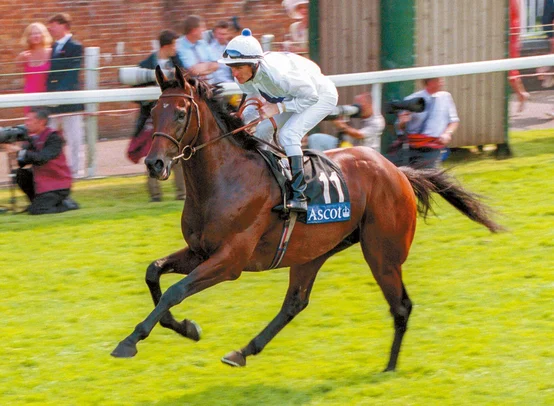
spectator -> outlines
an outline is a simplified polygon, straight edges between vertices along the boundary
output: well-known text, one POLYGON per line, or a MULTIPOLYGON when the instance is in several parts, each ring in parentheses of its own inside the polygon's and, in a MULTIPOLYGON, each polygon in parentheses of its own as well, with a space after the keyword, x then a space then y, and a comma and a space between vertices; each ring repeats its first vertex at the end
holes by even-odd
POLYGON ((308 43, 309 39, 309 0, 283 0, 282 4, 288 12, 289 16, 297 21, 291 24, 289 28, 288 40, 284 44, 285 51, 288 51, 303 54, 309 54, 309 47, 308 43))
MULTIPOLYGON (((520 4, 519 0, 510 0, 509 8, 510 16, 509 24, 510 28, 509 39, 509 56, 512 58, 516 58, 521 56, 520 49, 521 51, 520 36, 520 4)), ((519 70, 513 70, 509 72, 509 81, 510 85, 517 97, 519 102, 518 112, 523 112, 525 102, 529 99, 530 95, 526 91, 520 76, 519 70)))
POLYGON ((301 139, 324 118, 329 115, 336 105, 338 98, 337 90, 333 82, 323 74, 318 66, 310 60, 292 53, 270 52, 264 53, 260 44, 252 35, 250 30, 244 29, 241 35, 232 39, 227 46, 220 63, 225 63, 231 67, 233 75, 241 90, 248 97, 263 97, 266 101, 258 111, 254 106, 248 106, 243 113, 244 121, 248 123, 260 118, 264 120, 256 127, 256 136, 267 139, 271 137, 274 128, 268 120, 273 117, 280 130, 278 134, 280 143, 283 147, 289 160, 292 174, 291 188, 293 196, 286 204, 289 210, 303 212, 307 211, 307 200, 304 193, 306 188, 302 158, 301 139))
MULTIPOLYGON (((372 98, 370 93, 362 93, 355 97, 354 102, 360 109, 359 116, 362 120, 361 125, 361 129, 353 128, 345 119, 337 119, 332 122, 338 130, 342 137, 348 137, 348 142, 354 146, 365 146, 370 147, 380 153, 381 135, 385 126, 385 120, 381 114, 374 114, 373 109, 372 98)), ((308 136, 308 144, 309 148, 319 150, 325 150, 339 147, 340 139, 328 134, 316 133, 308 136)))
MULTIPOLYGON (((213 30, 213 39, 210 45, 214 56, 221 57, 230 39, 229 28, 229 23, 224 20, 220 20, 215 26, 213 30)), ((230 68, 224 64, 220 64, 218 70, 213 75, 213 83, 230 82, 234 81, 230 68)))
MULTIPOLYGON (((48 76, 47 85, 47 91, 52 92, 80 90, 79 70, 82 66, 83 47, 80 43, 74 40, 71 31, 71 17, 66 12, 55 15, 49 19, 48 26, 49 32, 56 41, 53 45, 52 54, 51 70, 48 76)), ((84 135, 83 116, 79 114, 52 118, 50 126, 56 129, 62 129, 68 148, 68 160, 73 178, 80 178, 85 176, 84 152, 82 146, 84 135)), ((84 111, 84 104, 52 106, 51 113, 72 113, 84 111)))
POLYGON ((405 134, 409 146, 408 150, 400 149, 404 154, 407 150, 407 156, 401 156, 403 162, 395 162, 399 164, 406 164, 418 168, 431 168, 436 167, 440 159, 441 151, 450 143, 452 135, 459 125, 459 120, 454 102, 450 93, 443 91, 444 82, 443 78, 423 79, 424 89, 414 93, 403 100, 408 100, 418 97, 425 98, 425 108, 423 112, 419 113, 400 112, 397 124, 399 130, 405 134))
POLYGON ((5 146, 12 152, 17 152, 17 161, 20 167, 16 173, 16 181, 20 188, 28 197, 31 203, 27 210, 32 215, 57 213, 80 208, 69 196, 72 179, 63 149, 64 139, 57 132, 47 126, 48 122, 48 110, 41 107, 34 107, 26 116, 25 125, 32 140, 22 148, 14 143, 5 146), (23 167, 27 165, 32 165, 31 169, 23 167))
POLYGON ((216 57, 207 43, 202 39, 205 29, 205 24, 199 16, 192 15, 185 18, 183 30, 184 35, 177 40, 177 51, 183 66, 193 75, 209 81, 213 83, 213 73, 219 69, 219 65, 216 57))
MULTIPOLYGON (((158 64, 162 69, 171 70, 182 67, 182 63, 177 56, 176 47, 177 33, 171 30, 164 30, 160 33, 159 40, 159 51, 153 53, 146 59, 138 63, 141 68, 154 70, 158 64)), ((150 117, 150 110, 156 102, 154 101, 141 102, 141 108, 134 137, 138 137, 144 131, 151 131, 151 125, 145 125, 150 117)), ((173 167, 176 190, 176 200, 185 200, 185 188, 183 171, 180 162, 173 167)), ((159 180, 149 177, 147 177, 147 185, 151 202, 160 202, 162 199, 162 192, 159 180)), ((145 84, 147 86, 153 86, 157 84, 153 82, 145 84)), ((148 139, 151 140, 151 134, 147 134, 148 139)))
MULTIPOLYGON (((47 76, 51 64, 50 60, 52 51, 51 47, 52 43, 52 38, 46 27, 42 23, 36 22, 29 25, 25 28, 21 41, 21 44, 26 47, 26 50, 20 53, 16 58, 16 62, 20 63, 25 73, 24 89, 24 93, 46 92, 47 76)), ((29 106, 24 109, 26 114, 31 110, 29 106)))

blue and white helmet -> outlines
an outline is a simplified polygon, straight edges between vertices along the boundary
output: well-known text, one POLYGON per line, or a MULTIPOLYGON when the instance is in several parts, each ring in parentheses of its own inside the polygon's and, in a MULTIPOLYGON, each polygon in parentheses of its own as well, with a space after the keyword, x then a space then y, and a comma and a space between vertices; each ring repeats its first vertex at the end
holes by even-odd
POLYGON ((227 64, 240 64, 249 63, 253 64, 259 62, 263 57, 263 51, 259 42, 253 37, 250 29, 245 28, 240 35, 232 39, 227 45, 223 54, 223 58, 218 60, 218 63, 227 64))

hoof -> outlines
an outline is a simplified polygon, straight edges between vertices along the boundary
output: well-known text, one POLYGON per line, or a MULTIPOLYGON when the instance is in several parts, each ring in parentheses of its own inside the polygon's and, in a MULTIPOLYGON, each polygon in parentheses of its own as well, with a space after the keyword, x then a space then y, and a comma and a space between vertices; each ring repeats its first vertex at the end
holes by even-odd
POLYGON ((246 364, 246 360, 242 353, 239 351, 232 351, 224 356, 221 360, 224 363, 231 366, 236 367, 244 367, 246 364))
POLYGON ((389 367, 385 368, 382 372, 384 373, 389 372, 395 372, 395 367, 389 367))
POLYGON ((134 357, 137 353, 138 352, 135 344, 128 343, 125 339, 118 344, 118 346, 112 351, 111 355, 114 357, 119 358, 129 358, 134 357))
POLYGON ((186 319, 185 318, 181 324, 184 325, 184 336, 194 341, 199 341, 201 337, 202 331, 201 327, 195 322, 191 320, 186 319))

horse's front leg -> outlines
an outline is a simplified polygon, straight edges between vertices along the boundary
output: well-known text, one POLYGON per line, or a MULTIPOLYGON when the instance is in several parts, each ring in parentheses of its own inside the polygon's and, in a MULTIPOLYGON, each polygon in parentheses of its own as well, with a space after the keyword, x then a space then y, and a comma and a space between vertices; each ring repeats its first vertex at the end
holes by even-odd
POLYGON ((147 338, 153 328, 162 318, 170 308, 180 303, 186 298, 207 288, 224 281, 237 279, 241 274, 244 264, 239 262, 236 255, 231 255, 231 248, 222 248, 205 261, 195 268, 190 274, 180 281, 171 286, 164 292, 155 308, 144 321, 138 324, 130 335, 120 342, 111 354, 113 357, 133 357, 137 352, 136 344, 141 340, 147 338))
MULTIPOLYGON (((146 283, 149 288, 155 306, 159 303, 162 293, 160 285, 160 278, 162 274, 175 273, 187 275, 202 262, 202 258, 195 254, 190 249, 186 248, 166 257, 156 260, 149 265, 146 272, 146 283)), ((185 319, 180 322, 175 319, 169 310, 162 317, 160 321, 161 326, 170 329, 187 338, 197 341, 200 339, 201 328, 195 322, 185 319)))
POLYGON ((289 285, 284 302, 278 314, 267 326, 264 330, 260 333, 245 347, 240 350, 231 352, 225 355, 221 360, 222 362, 232 366, 246 366, 246 357, 260 353, 267 344, 298 314, 307 307, 311 290, 316 277, 319 270, 328 257, 327 254, 308 263, 301 265, 295 265, 290 268, 289 285))

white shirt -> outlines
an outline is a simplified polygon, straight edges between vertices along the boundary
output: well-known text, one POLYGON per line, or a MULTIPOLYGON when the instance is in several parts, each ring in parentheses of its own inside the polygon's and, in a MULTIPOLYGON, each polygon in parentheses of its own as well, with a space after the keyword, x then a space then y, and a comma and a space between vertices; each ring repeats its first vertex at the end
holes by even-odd
POLYGON ((373 115, 368 118, 362 120, 362 127, 360 130, 364 135, 364 139, 352 139, 352 144, 357 145, 369 147, 380 153, 381 140, 381 136, 383 131, 385 127, 385 121, 383 115, 373 115))
POLYGON ((54 54, 58 54, 66 43, 67 43, 72 36, 72 35, 70 32, 63 37, 59 40, 55 42, 57 42, 56 48, 53 51, 54 54))
POLYGON ((406 125, 406 134, 424 134, 433 137, 438 137, 443 134, 448 125, 453 122, 459 122, 460 120, 457 114, 456 106, 450 93, 443 91, 437 92, 431 95, 424 89, 406 97, 404 100, 409 100, 418 97, 423 97, 426 103, 425 110, 420 113, 411 113, 410 121, 406 125))
MULTIPOLYGON (((332 91, 336 92, 333 82, 322 74, 320 68, 313 62, 296 54, 284 52, 268 52, 260 62, 254 78, 243 84, 237 82, 241 90, 249 97, 261 97, 272 103, 282 102, 287 112, 296 113, 301 113, 318 102, 320 92, 325 92, 332 87, 332 91)), ((249 106, 244 111, 243 117, 245 124, 257 118, 258 114, 254 106, 249 106)))

